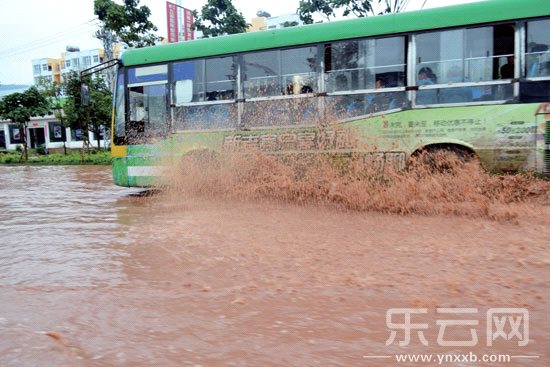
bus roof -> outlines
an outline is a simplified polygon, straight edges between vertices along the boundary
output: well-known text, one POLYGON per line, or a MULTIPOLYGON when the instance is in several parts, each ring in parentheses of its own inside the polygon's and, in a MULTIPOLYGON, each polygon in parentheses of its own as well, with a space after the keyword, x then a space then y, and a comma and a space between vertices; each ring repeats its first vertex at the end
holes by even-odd
POLYGON ((444 28, 544 16, 550 15, 550 0, 486 0, 478 2, 423 10, 315 24, 278 29, 252 32, 150 47, 128 50, 122 54, 122 65, 130 66, 235 53, 332 41, 337 40, 444 28))

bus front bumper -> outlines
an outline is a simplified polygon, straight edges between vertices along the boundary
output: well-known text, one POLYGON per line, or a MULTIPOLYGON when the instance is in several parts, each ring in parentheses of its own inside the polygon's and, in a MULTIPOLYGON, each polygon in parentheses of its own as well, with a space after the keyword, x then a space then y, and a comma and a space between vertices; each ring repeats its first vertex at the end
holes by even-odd
POLYGON ((128 156, 124 157, 113 157, 112 162, 112 168, 113 180, 116 185, 126 187, 149 187, 158 186, 160 178, 162 174, 162 167, 155 165, 153 161, 142 157, 137 157, 128 156))

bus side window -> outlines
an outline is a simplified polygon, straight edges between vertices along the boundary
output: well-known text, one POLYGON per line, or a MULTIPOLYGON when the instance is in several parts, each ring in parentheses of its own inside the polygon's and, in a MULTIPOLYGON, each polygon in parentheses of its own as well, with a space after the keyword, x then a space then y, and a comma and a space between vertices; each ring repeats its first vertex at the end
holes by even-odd
POLYGON ((526 77, 546 77, 550 76, 550 34, 548 31, 550 28, 550 19, 543 20, 533 21, 527 23, 526 65, 526 77))
POLYGON ((172 63, 173 81, 173 102, 177 106, 186 103, 203 101, 204 97, 204 59, 198 59, 198 60, 178 62, 172 63))
POLYGON ((233 56, 229 56, 225 57, 221 57, 206 59, 206 74, 206 101, 227 100, 233 99, 236 97, 237 83, 237 64, 235 61, 233 56))

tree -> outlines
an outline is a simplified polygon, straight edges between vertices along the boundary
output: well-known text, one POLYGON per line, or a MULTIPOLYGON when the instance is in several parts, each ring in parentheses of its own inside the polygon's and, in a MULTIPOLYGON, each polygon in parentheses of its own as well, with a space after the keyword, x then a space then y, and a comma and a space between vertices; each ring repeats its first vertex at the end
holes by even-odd
MULTIPOLYGON (((105 60, 110 60, 114 59, 114 50, 117 38, 113 31, 105 27, 105 25, 103 25, 94 33, 94 37, 98 39, 102 44, 104 50, 105 60)), ((106 79, 107 85, 112 89, 114 88, 115 72, 115 68, 106 68, 104 72, 106 79)))
POLYGON ((283 24, 283 26, 284 28, 297 26, 300 24, 296 21, 285 21, 283 24))
POLYGON ((297 12, 303 22, 309 24, 314 23, 313 15, 317 14, 325 18, 329 22, 335 15, 335 10, 342 10, 342 15, 345 16, 353 15, 357 17, 363 17, 376 15, 380 15, 386 13, 397 13, 403 11, 411 0, 300 0, 297 12))
MULTIPOLYGON (((59 121, 64 128, 68 127, 66 124, 66 120, 63 111, 63 89, 62 85, 44 77, 39 77, 38 79, 37 88, 41 93, 48 101, 50 105, 50 109, 53 111, 54 115, 59 121)), ((64 154, 67 155, 66 144, 66 136, 63 142, 64 154)))
POLYGON ((195 9, 193 13, 195 19, 194 26, 196 30, 202 31, 204 37, 215 37, 220 35, 242 33, 246 32, 248 26, 242 13, 237 11, 231 0, 208 0, 206 4, 201 8, 200 16, 195 9))
POLYGON ((328 21, 330 21, 330 17, 334 16, 334 12, 333 7, 330 0, 300 0, 298 10, 297 8, 297 13, 302 21, 306 24, 312 24, 314 21, 313 14, 317 13, 322 16, 328 21))
POLYGON ((131 47, 142 47, 154 45, 161 38, 153 33, 159 29, 148 19, 151 14, 150 9, 146 6, 139 6, 139 0, 124 0, 122 5, 117 4, 112 0, 94 0, 94 12, 102 23, 96 37, 103 41, 109 39, 113 36, 108 32, 113 32, 118 38, 122 42, 131 47))
POLYGON ((404 11, 408 5, 410 1, 411 0, 385 0, 381 1, 385 7, 383 11, 383 13, 398 13, 404 11))
POLYGON ((112 94, 101 75, 97 75, 94 77, 86 77, 82 81, 77 73, 73 72, 65 80, 64 87, 66 98, 64 108, 67 124, 73 129, 81 129, 84 142, 83 149, 87 145, 89 148, 88 133, 90 130, 94 133, 97 139, 98 150, 100 147, 100 138, 101 128, 104 127, 104 136, 108 135, 106 127, 109 123, 111 119, 112 109, 112 94), (88 106, 83 106, 82 86, 82 82, 87 86, 90 100, 88 106))
POLYGON ((28 123, 32 117, 39 116, 46 116, 50 111, 50 105, 47 99, 40 93, 36 87, 32 87, 21 93, 13 93, 4 97, 0 102, 0 116, 17 124, 21 132, 23 144, 23 150, 20 160, 24 155, 26 162, 28 159, 28 155, 26 131, 28 127, 28 123))

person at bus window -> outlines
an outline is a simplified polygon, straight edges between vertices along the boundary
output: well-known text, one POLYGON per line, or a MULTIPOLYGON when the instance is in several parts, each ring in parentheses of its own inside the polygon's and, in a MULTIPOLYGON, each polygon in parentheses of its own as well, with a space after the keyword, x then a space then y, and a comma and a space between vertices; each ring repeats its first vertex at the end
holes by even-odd
POLYGON ((207 101, 216 101, 218 99, 217 96, 218 92, 214 91, 210 92, 207 92, 207 101))
MULTIPOLYGON (((394 94, 390 92, 391 93, 377 93, 367 96, 368 105, 367 112, 372 113, 394 109, 396 108, 396 101, 394 97, 394 94)), ((378 78, 375 82, 375 89, 382 89, 386 88, 386 80, 382 78, 378 78)))
POLYGON ((500 69, 501 80, 502 79, 510 79, 514 78, 514 57, 513 55, 509 55, 508 57, 507 55, 507 63, 503 65, 500 69))
POLYGON ((527 77, 549 76, 548 75, 542 66, 545 64, 540 60, 544 54, 544 52, 548 51, 548 46, 543 44, 534 44, 531 48, 530 52, 535 53, 534 58, 534 60, 528 68, 527 77))
POLYGON ((437 77, 430 67, 424 67, 419 70, 418 78, 418 82, 417 80, 418 85, 429 85, 436 84, 437 82, 437 77))
POLYGON ((286 85, 285 91, 283 91, 283 94, 290 95, 294 94, 294 83, 290 82, 286 85))
MULTIPOLYGON (((437 90, 433 89, 428 90, 418 90, 416 93, 416 104, 423 105, 436 104, 438 99, 437 94, 437 90)), ((437 83, 437 77, 430 67, 424 67, 419 70, 417 84, 421 86, 424 85, 432 85, 437 83)))
POLYGON ((387 88, 386 87, 386 85, 383 79, 377 79, 375 83, 375 89, 387 88))
POLYGON ((135 121, 143 121, 146 117, 146 109, 144 105, 143 96, 142 98, 141 96, 136 98, 135 107, 135 121))
POLYGON ((306 85, 302 86, 302 87, 300 91, 301 94, 308 94, 313 93, 313 89, 309 85, 306 85))

